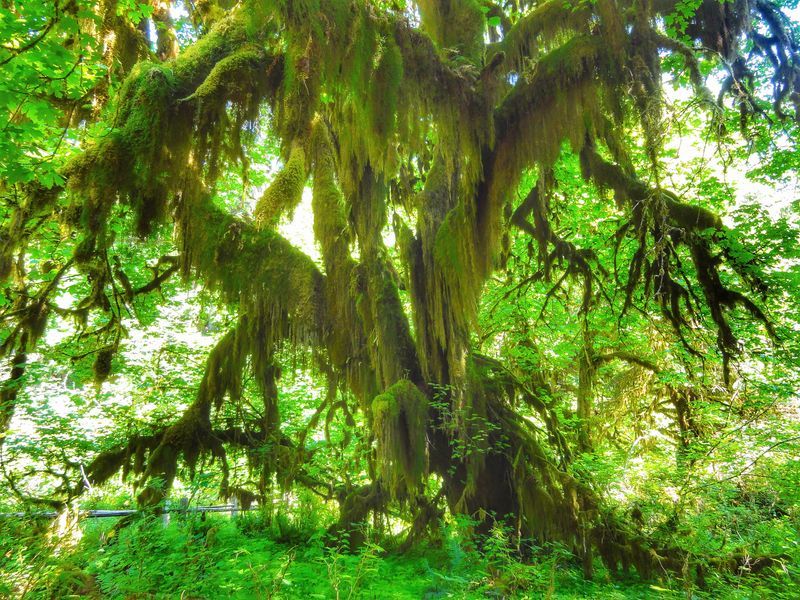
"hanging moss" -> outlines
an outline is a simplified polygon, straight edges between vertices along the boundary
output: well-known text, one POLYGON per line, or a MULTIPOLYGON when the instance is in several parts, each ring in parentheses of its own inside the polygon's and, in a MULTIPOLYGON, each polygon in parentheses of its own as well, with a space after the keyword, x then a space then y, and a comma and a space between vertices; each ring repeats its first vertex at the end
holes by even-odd
POLYGON ((369 86, 368 108, 373 136, 386 144, 395 130, 399 90, 403 77, 403 59, 397 44, 391 39, 387 39, 369 86))
POLYGON ((111 372, 113 355, 113 350, 106 348, 99 351, 92 366, 93 367, 94 379, 97 384, 100 384, 106 381, 111 372))
POLYGON ((359 318, 354 296, 351 292, 356 263, 351 254, 353 235, 345 211, 344 199, 335 177, 335 165, 332 145, 326 125, 319 120, 315 125, 312 140, 314 160, 314 171, 312 204, 315 237, 320 246, 326 273, 326 294, 328 309, 332 326, 327 333, 326 345, 332 364, 345 374, 345 378, 357 397, 362 400, 371 398, 376 392, 375 376, 365 357, 361 356, 367 343, 363 322, 359 318))
POLYGON ((427 137, 426 122, 412 115, 431 115, 435 128, 435 138, 443 142, 437 145, 437 153, 441 155, 449 172, 459 172, 464 196, 469 196, 483 176, 482 150, 493 145, 494 127, 492 118, 493 94, 479 94, 480 89, 492 89, 492 84, 484 88, 483 83, 476 81, 479 75, 478 64, 463 59, 451 62, 444 59, 430 38, 416 30, 397 23, 395 30, 395 40, 403 55, 404 76, 399 101, 402 112, 407 113, 411 120, 399 122, 401 138, 409 144, 411 150, 422 153, 429 152, 424 147, 431 139, 427 137))
MULTIPOLYGON (((104 60, 110 74, 123 77, 127 74, 140 58, 148 56, 149 48, 144 35, 132 24, 130 20, 120 13, 117 0, 102 0, 99 4, 100 27, 98 31, 94 32, 103 43, 103 50, 104 60)), ((107 89, 98 90, 100 97, 106 95, 107 89)))
POLYGON ((175 90, 172 71, 164 65, 151 63, 139 63, 122 85, 116 108, 115 130, 67 164, 64 173, 68 180, 69 189, 74 195, 83 197, 83 224, 94 233, 99 233, 105 226, 111 206, 118 198, 134 207, 137 217, 137 228, 140 234, 148 233, 153 223, 164 214, 167 200, 165 177, 171 163, 167 153, 167 136, 175 127, 171 106, 175 90))
POLYGON ((314 129, 312 144, 315 150, 312 208, 314 215, 314 227, 315 237, 321 246, 322 254, 326 261, 326 267, 334 268, 351 258, 349 249, 352 243, 352 236, 346 215, 343 195, 336 182, 333 152, 330 137, 324 124, 319 121, 314 129))
POLYGON ((257 226, 261 228, 275 226, 282 215, 292 212, 301 201, 307 175, 304 149, 300 143, 293 143, 289 157, 285 164, 265 191, 257 203, 254 214, 257 226))
POLYGON ((324 37, 315 37, 304 28, 297 31, 286 32, 286 45, 284 63, 283 80, 278 92, 275 105, 275 130, 286 145, 300 139, 307 139, 320 99, 321 73, 323 50, 325 42, 324 37))
POLYGON ((465 215, 463 205, 459 205, 449 212, 436 233, 433 252, 435 262, 434 269, 446 287, 446 297, 442 299, 446 304, 440 309, 449 311, 457 321, 457 327, 466 331, 477 316, 477 298, 482 285, 480 278, 475 278, 477 258, 474 253, 476 249, 472 244, 473 235, 469 221, 465 215))
POLYGON ((175 78, 183 97, 187 96, 201 84, 215 66, 224 58, 248 43, 256 34, 262 23, 253 20, 256 12, 249 13, 241 10, 234 10, 226 17, 218 22, 204 35, 195 42, 181 51, 177 59, 172 65, 175 78))
POLYGON ((357 102, 363 102, 370 92, 369 88, 375 63, 375 57, 378 52, 380 39, 375 23, 366 10, 358 10, 358 17, 354 20, 349 32, 348 46, 344 54, 342 65, 343 72, 347 75, 350 90, 357 102))
POLYGON ((540 4, 517 21, 498 46, 507 56, 507 64, 519 73, 523 73, 526 68, 525 59, 535 59, 544 49, 549 48, 554 41, 567 32, 588 33, 592 12, 590 3, 578 3, 565 10, 563 0, 550 0, 540 4))
POLYGON ((503 208, 506 204, 509 190, 515 190, 524 169, 535 164, 550 165, 558 156, 564 142, 569 141, 576 150, 582 147, 587 133, 604 120, 600 92, 593 78, 598 66, 603 63, 601 41, 593 36, 577 36, 541 58, 533 75, 527 83, 517 86, 498 109, 495 126, 497 139, 492 164, 489 169, 492 177, 482 185, 476 212, 477 236, 476 243, 483 261, 477 265, 484 277, 494 266, 494 259, 501 237, 503 208))
MULTIPOLYGON (((176 178, 166 179, 165 174, 185 170, 191 139, 192 116, 190 110, 176 109, 175 101, 190 94, 201 85, 217 63, 244 44, 253 36, 262 34, 265 20, 234 10, 231 15, 224 19, 188 48, 174 61, 160 65, 144 63, 138 66, 125 81, 112 111, 116 129, 91 145, 80 155, 68 163, 62 173, 69 181, 69 188, 84 206, 83 224, 95 235, 105 226, 111 205, 119 198, 132 204, 138 216, 140 234, 145 234, 162 215, 176 178)), ((22 203, 11 222, 23 230, 27 221, 35 215, 22 203)), ((46 207, 51 207, 60 190, 53 188, 49 194, 36 194, 36 199, 49 199, 46 207)), ((2 252, 2 265, 7 264, 12 248, 5 243, 2 252)), ((109 14, 114 14, 113 3, 109 3, 109 14)), ((247 82, 249 77, 242 77, 241 82, 247 82)), ((216 127, 228 125, 226 120, 216 127)))
POLYGON ((374 399, 372 403, 373 432, 377 440, 378 468, 381 478, 393 497, 397 499, 411 498, 420 487, 427 469, 426 432, 428 409, 427 397, 410 380, 400 380, 374 399))
POLYGON ((244 302, 253 312, 253 318, 263 317, 274 324, 269 330, 276 340, 289 337, 296 343, 305 342, 318 346, 326 309, 322 291, 323 279, 312 260, 271 229, 258 230, 238 220, 214 206, 208 197, 203 196, 194 202, 184 203, 178 216, 184 273, 195 270, 207 284, 220 290, 226 300, 235 303, 244 302))
POLYGON ((267 98, 273 98, 280 86, 283 69, 282 58, 269 56, 259 45, 250 44, 218 62, 193 94, 181 101, 194 105, 195 155, 206 165, 209 179, 214 180, 218 176, 220 159, 225 158, 234 161, 244 161, 242 146, 242 131, 252 131, 259 118, 261 106, 267 98))
POLYGON ((466 58, 476 62, 482 58, 481 54, 483 47, 483 36, 485 28, 485 18, 481 3, 477 0, 418 0, 417 4, 421 17, 423 27, 430 37, 443 49, 452 49, 457 51, 466 58))
POLYGON ((134 435, 124 444, 105 451, 97 455, 87 467, 86 471, 88 478, 92 484, 100 485, 106 482, 117 473, 122 472, 124 479, 130 471, 137 475, 144 472, 144 458, 146 453, 157 447, 161 440, 162 432, 154 434, 144 435, 134 435))
MULTIPOLYGON (((187 164, 193 124, 202 125, 201 140, 220 135, 219 130, 229 124, 225 119, 212 126, 209 119, 192 120, 194 106, 203 105, 200 114, 214 114, 230 101, 236 106, 246 105, 246 114, 253 115, 252 105, 262 99, 265 78, 247 76, 248 70, 254 73, 254 50, 251 45, 248 52, 236 53, 260 27, 240 11, 235 11, 172 61, 163 64, 140 63, 125 80, 119 94, 114 121, 116 129, 67 165, 65 172, 71 189, 86 197, 85 213, 97 223, 105 223, 109 207, 119 195, 134 206, 139 217, 139 231, 144 234, 164 214, 170 186, 164 174, 182 170, 187 164), (191 95, 197 92, 196 102, 178 106, 177 100, 191 95), (243 70, 237 79, 234 73, 236 69, 243 70)), ((241 127, 241 119, 234 124, 241 127)))
POLYGON ((367 266, 367 292, 370 303, 371 318, 377 343, 374 349, 375 354, 373 361, 383 385, 387 385, 401 378, 406 378, 418 383, 422 381, 421 373, 414 343, 409 332, 408 321, 401 303, 398 289, 389 272, 380 262, 376 261, 367 266))

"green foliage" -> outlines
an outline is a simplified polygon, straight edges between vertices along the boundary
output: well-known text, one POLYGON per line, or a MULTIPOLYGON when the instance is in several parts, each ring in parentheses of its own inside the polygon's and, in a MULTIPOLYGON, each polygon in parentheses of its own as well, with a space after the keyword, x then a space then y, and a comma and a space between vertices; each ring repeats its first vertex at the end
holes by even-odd
POLYGON ((141 507, 141 514, 121 521, 0 519, 0 595, 31 597, 361 598, 798 597, 799 532, 800 370, 800 226, 791 194, 797 178, 798 27, 781 11, 797 2, 685 0, 662 3, 342 0, 254 1, 29 0, 0 6, 0 356, 0 508, 9 511, 72 507, 141 507), (194 505, 233 500, 259 509, 233 517, 173 512, 168 527, 154 514, 183 495, 194 505))

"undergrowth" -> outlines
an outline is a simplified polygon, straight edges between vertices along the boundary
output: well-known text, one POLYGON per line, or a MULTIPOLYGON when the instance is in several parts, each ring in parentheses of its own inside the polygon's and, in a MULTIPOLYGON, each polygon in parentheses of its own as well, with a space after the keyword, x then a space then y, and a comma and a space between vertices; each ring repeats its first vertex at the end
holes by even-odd
POLYGON ((381 539, 366 527, 366 542, 358 553, 348 553, 347 539, 332 539, 307 516, 299 518, 250 511, 233 519, 226 515, 174 515, 167 526, 160 517, 144 516, 123 524, 117 519, 90 519, 77 523, 0 519, 0 597, 69 599, 74 598, 288 599, 295 598, 344 599, 532 598, 797 598, 799 591, 796 568, 787 565, 786 571, 749 577, 732 575, 708 577, 703 590, 673 579, 645 583, 634 576, 613 579, 599 568, 594 581, 585 581, 570 552, 559 545, 538 546, 513 542, 509 531, 497 525, 486 537, 472 535, 473 524, 462 518, 443 523, 441 538, 401 555, 393 550, 391 539, 381 539))

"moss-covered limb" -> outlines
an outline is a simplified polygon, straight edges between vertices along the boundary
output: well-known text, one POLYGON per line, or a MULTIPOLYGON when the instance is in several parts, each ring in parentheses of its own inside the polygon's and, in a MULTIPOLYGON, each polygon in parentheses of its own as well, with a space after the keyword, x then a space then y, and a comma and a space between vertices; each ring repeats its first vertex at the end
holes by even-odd
MULTIPOLYGON (((388 209, 388 189, 384 177, 371 166, 366 164, 349 178, 350 185, 345 185, 345 200, 349 218, 363 258, 371 260, 376 258, 386 248, 381 234, 386 226, 388 209)), ((347 165, 353 166, 353 162, 342 160, 342 168, 347 165)), ((340 182, 344 184, 345 176, 340 176, 340 182)))
POLYGON ((325 269, 325 292, 332 326, 325 333, 330 362, 337 371, 344 374, 349 386, 364 405, 378 392, 377 378, 367 349, 368 339, 364 324, 358 313, 353 283, 357 264, 351 253, 354 237, 346 212, 344 197, 337 181, 334 151, 328 127, 321 120, 316 122, 311 139, 313 167, 313 184, 312 207, 314 218, 314 233, 321 250, 325 269))
POLYGON ((476 93, 473 87, 474 77, 470 77, 470 71, 459 71, 442 59, 430 37, 411 26, 408 22, 398 19, 394 25, 394 37, 402 55, 406 78, 417 89, 423 91, 423 98, 430 104, 453 102, 478 103, 479 99, 475 97, 476 93))
POLYGON ((312 134, 313 160, 313 186, 312 207, 314 214, 314 229, 315 237, 320 246, 327 270, 342 268, 349 270, 355 265, 349 249, 353 243, 353 235, 345 211, 345 202, 343 194, 336 180, 336 168, 333 145, 328 128, 322 121, 317 121, 312 134))
POLYGON ((368 111, 369 119, 372 130, 371 134, 375 139, 390 140, 396 129, 399 91, 404 77, 404 69, 403 58, 398 46, 392 38, 387 38, 381 55, 370 82, 370 89, 368 99, 368 111))
MULTIPOLYGON (((195 103, 178 103, 204 83, 219 62, 263 33, 260 25, 255 24, 240 11, 235 11, 172 61, 161 64, 139 63, 127 77, 114 103, 113 132, 87 146, 83 153, 67 163, 62 172, 77 203, 84 205, 82 227, 95 237, 106 222, 110 206, 119 198, 132 204, 139 214, 140 232, 146 233, 153 221, 164 214, 170 186, 163 174, 184 170, 193 134, 195 103)), ((51 210, 62 189, 55 187, 48 190, 31 189, 28 200, 20 204, 9 223, 8 237, 0 250, 0 275, 7 260, 32 232, 29 225, 39 215, 51 210)), ((218 93, 215 99, 223 105, 229 100, 236 102, 238 98, 218 93)), ((254 80, 243 76, 241 82, 251 81, 257 90, 269 76, 254 80)))
POLYGON ((203 36, 190 46, 182 50, 172 65, 173 71, 176 79, 178 98, 185 98, 201 85, 219 62, 249 44, 256 43, 264 38, 268 24, 264 15, 254 11, 249 12, 241 9, 235 9, 218 22, 203 36))
POLYGON ((603 40, 596 36, 575 36, 571 40, 541 58, 535 72, 528 81, 518 84, 503 101, 495 113, 495 146, 484 150, 484 180, 478 189, 476 203, 477 245, 484 260, 479 267, 484 276, 494 267, 493 259, 499 244, 502 215, 509 191, 515 189, 524 169, 535 164, 550 165, 558 155, 564 140, 569 140, 576 149, 581 147, 588 128, 601 121, 602 95, 595 77, 599 65, 603 63, 603 40))
POLYGON ((394 499, 401 500, 413 499, 420 491, 427 471, 427 454, 426 433, 428 422, 428 399, 418 387, 408 379, 398 381, 374 398, 371 407, 373 433, 377 441, 377 464, 380 480, 394 499))
POLYGON ((538 249, 538 260, 543 269, 544 277, 546 281, 550 280, 551 263, 548 250, 549 245, 553 240, 553 233, 547 217, 547 198, 542 198, 540 193, 545 175, 541 176, 539 184, 534 186, 523 201, 512 213, 511 223, 527 233, 536 241, 538 249), (528 215, 533 214, 533 225, 528 220, 528 215))
POLYGON ((723 229, 722 222, 719 216, 705 208, 681 202, 675 194, 667 190, 657 191, 627 172, 621 167, 603 158, 591 142, 582 146, 581 155, 582 166, 585 172, 585 176, 589 177, 602 188, 611 189, 621 198, 628 201, 631 205, 658 198, 664 203, 668 216, 673 222, 675 226, 690 232, 697 232, 709 229, 723 229))
POLYGON ((380 390, 402 379, 410 379, 419 385, 423 383, 421 371, 407 316, 400 299, 396 274, 388 258, 382 235, 386 222, 387 202, 387 189, 382 177, 368 166, 361 174, 356 189, 350 191, 346 198, 351 220, 361 254, 361 260, 352 273, 357 312, 363 324, 364 333, 371 341, 368 345, 368 352, 380 390))
POLYGON ((440 48, 453 50, 466 59, 478 64, 482 57, 485 20, 480 1, 476 0, 417 0, 416 3, 420 13, 423 28, 440 48))
MULTIPOLYGON (((742 40, 741 35, 749 26, 751 21, 750 4, 747 0, 737 0, 731 3, 721 2, 717 0, 703 0, 700 4, 687 25, 685 34, 693 39, 700 40, 706 49, 717 53, 727 62, 733 62, 738 56, 742 40)), ((668 2, 664 8, 659 10, 674 11, 675 7, 674 3, 668 2)))
POLYGON ((525 59, 536 59, 543 48, 549 45, 558 37, 566 32, 588 33, 592 14, 591 4, 580 4, 565 10, 564 3, 559 0, 550 0, 540 4, 519 19, 506 34, 501 42, 492 49, 506 53, 506 64, 509 70, 525 71, 525 59))
POLYGON ((227 301, 240 304, 255 319, 262 317, 275 322, 271 332, 273 342, 289 337, 298 342, 318 344, 325 325, 326 313, 323 276, 310 258, 272 230, 259 230, 216 207, 208 196, 201 194, 196 200, 183 202, 177 215, 179 238, 182 254, 182 270, 187 277, 193 271, 208 285, 221 291, 227 301))
MULTIPOLYGON (((284 156, 288 155, 289 145, 298 140, 304 140, 308 138, 315 114, 320 107, 323 77, 329 55, 326 51, 330 49, 326 34, 322 28, 322 14, 315 14, 306 21, 294 23, 283 31, 283 41, 285 45, 283 76, 274 104, 274 128, 283 143, 284 156)), ((287 8, 279 12, 292 12, 287 8)), ((338 51, 330 53, 338 56, 338 51)), ((295 21, 289 16, 288 21, 295 21)))
MULTIPOLYGON (((205 193, 188 194, 176 215, 184 274, 195 272, 207 285, 219 289, 227 301, 239 305, 241 317, 236 329, 224 337, 209 357, 206 371, 195 401, 178 422, 165 431, 162 442, 152 453, 142 479, 161 478, 168 487, 176 472, 177 462, 182 455, 191 469, 202 451, 223 455, 225 450, 210 434, 210 412, 213 405, 219 406, 226 396, 235 401, 241 396, 243 373, 248 357, 264 397, 265 413, 264 431, 277 432, 277 403, 272 356, 274 347, 287 339, 294 345, 304 344, 316 348, 323 347, 326 340, 324 333, 328 330, 323 278, 312 261, 272 230, 258 230, 216 207, 205 193)), ((146 489, 140 498, 143 503, 158 502, 162 492, 146 489)), ((271 461, 265 468, 274 470, 279 467, 271 461)))
MULTIPOLYGON (((269 447, 266 478, 271 478, 282 466, 288 470, 277 475, 289 477, 289 481, 307 488, 326 500, 331 500, 343 492, 332 479, 323 481, 307 473, 302 464, 302 458, 309 456, 291 440, 280 432, 254 429, 228 428, 209 430, 204 438, 198 438, 197 456, 211 454, 219 461, 227 461, 227 456, 221 447, 242 449, 259 457, 259 464, 250 466, 254 469, 265 469, 263 462, 265 448, 269 447)), ((121 474, 124 479, 131 475, 138 477, 145 473, 152 455, 161 448, 171 427, 164 427, 151 434, 134 435, 124 443, 99 453, 86 468, 86 477, 82 476, 76 490, 77 495, 87 490, 92 486, 104 484, 117 474, 121 474)), ((142 504, 150 505, 170 490, 168 485, 160 490, 145 492, 142 504)), ((175 473, 181 457, 180 451, 170 447, 161 450, 157 460, 165 460, 175 455, 175 473)), ((224 498, 228 492, 233 491, 224 478, 220 493, 224 498)), ((263 490, 252 492, 245 491, 263 501, 263 490)), ((168 467, 164 469, 168 474, 172 470, 168 467)))
POLYGON ((2 462, 3 485, 9 497, 14 499, 28 510, 37 507, 47 507, 58 512, 63 511, 72 499, 80 494, 80 486, 74 486, 69 467, 77 467, 78 465, 72 464, 67 466, 64 471, 60 471, 53 467, 48 465, 39 468, 35 467, 27 469, 22 473, 16 473, 8 469, 6 464, 2 462), (40 496, 32 494, 25 488, 30 487, 21 485, 26 479, 32 478, 41 481, 41 475, 61 482, 49 496, 40 496))
POLYGON ((295 142, 291 145, 289 157, 286 163, 266 189, 256 205, 254 214, 258 228, 275 227, 280 217, 287 213, 291 214, 296 207, 300 203, 308 174, 304 149, 301 143, 295 142))
POLYGON ((397 121, 402 111, 398 111, 399 96, 404 74, 403 57, 391 33, 392 21, 390 17, 379 15, 366 3, 357 3, 352 5, 347 23, 339 34, 332 32, 327 35, 326 50, 321 58, 324 62, 323 87, 326 93, 333 93, 340 99, 326 107, 326 118, 336 142, 339 166, 338 171, 342 187, 346 194, 356 187, 362 169, 367 168, 389 175, 394 172, 397 150, 396 141, 397 121), (331 48, 331 43, 341 44, 339 48, 331 48))
POLYGON ((687 465, 694 464, 695 459, 691 457, 689 450, 692 441, 703 435, 696 419, 694 409, 697 403, 701 398, 701 393, 694 389, 687 387, 676 388, 668 387, 668 397, 675 409, 675 420, 678 431, 678 445, 676 455, 677 468, 680 473, 685 474, 687 465))

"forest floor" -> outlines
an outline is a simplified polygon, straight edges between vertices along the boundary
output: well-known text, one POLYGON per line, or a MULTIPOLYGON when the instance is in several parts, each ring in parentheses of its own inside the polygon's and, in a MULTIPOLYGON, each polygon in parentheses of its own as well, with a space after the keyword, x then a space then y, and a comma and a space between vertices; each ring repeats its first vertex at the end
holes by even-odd
POLYGON ((245 513, 232 520, 228 515, 190 516, 172 520, 166 527, 158 517, 141 518, 119 529, 116 519, 84 520, 78 528, 51 536, 22 521, 0 523, 0 598, 110 598, 243 599, 321 599, 564 598, 626 599, 631 598, 760 598, 797 599, 800 583, 792 569, 756 575, 707 574, 704 589, 671 577, 645 582, 633 575, 612 577, 598 563, 593 581, 585 581, 575 560, 563 549, 556 547, 534 549, 526 562, 500 538, 485 539, 480 552, 456 529, 445 527, 439 544, 425 544, 403 555, 368 541, 358 553, 349 553, 325 543, 323 530, 310 534, 287 520, 273 519, 269 522, 256 513, 245 513))

